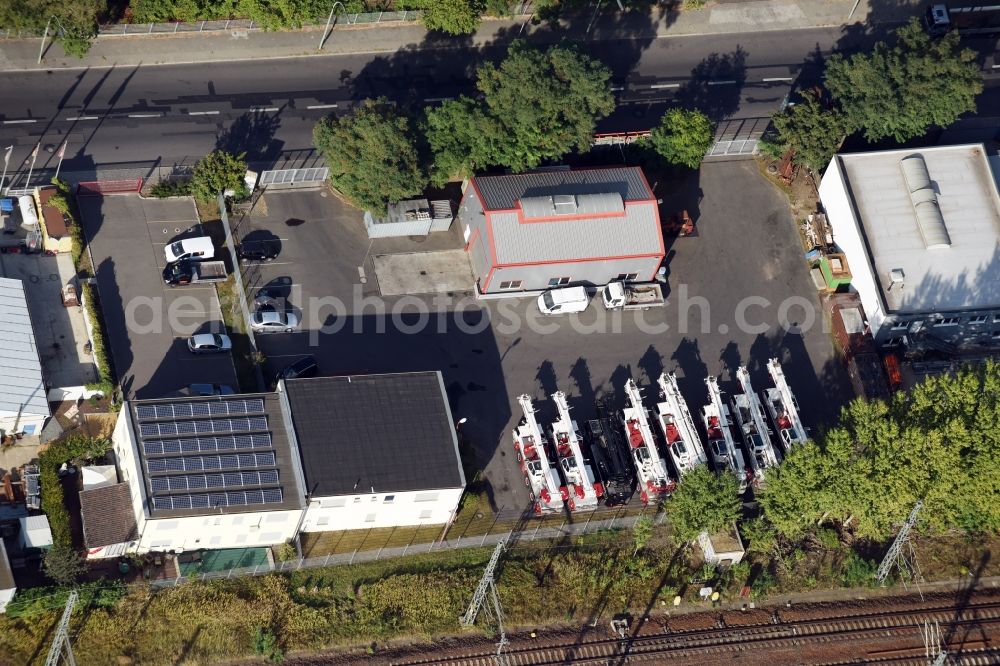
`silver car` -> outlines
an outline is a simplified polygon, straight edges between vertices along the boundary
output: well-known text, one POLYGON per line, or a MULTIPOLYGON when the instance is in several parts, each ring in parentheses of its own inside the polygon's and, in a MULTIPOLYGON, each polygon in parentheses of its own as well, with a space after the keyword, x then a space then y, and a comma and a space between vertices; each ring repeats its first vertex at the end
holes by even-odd
POLYGON ((250 324, 253 331, 258 333, 279 332, 292 332, 298 327, 299 323, 298 316, 291 312, 287 312, 272 308, 261 308, 254 312, 251 317, 250 324))
POLYGON ((187 344, 190 351, 197 354, 210 353, 219 353, 232 351, 232 344, 231 339, 226 335, 206 333, 191 336, 188 340, 187 344))

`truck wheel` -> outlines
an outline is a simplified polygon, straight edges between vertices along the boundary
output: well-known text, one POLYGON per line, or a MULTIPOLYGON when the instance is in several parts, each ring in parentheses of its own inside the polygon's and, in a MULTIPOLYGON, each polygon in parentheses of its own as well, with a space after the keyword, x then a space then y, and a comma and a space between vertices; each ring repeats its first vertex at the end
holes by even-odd
POLYGON ((526 475, 524 478, 524 482, 526 486, 530 487, 530 481, 528 477, 526 475))

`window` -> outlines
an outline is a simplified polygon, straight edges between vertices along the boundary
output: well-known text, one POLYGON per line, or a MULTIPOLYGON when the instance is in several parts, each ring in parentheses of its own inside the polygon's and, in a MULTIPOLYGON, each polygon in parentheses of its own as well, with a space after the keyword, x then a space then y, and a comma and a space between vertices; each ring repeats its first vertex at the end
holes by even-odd
POLYGON ((1000 324, 1000 314, 995 314, 993 317, 993 323, 998 324, 1000 324))
POLYGON ((556 278, 552 278, 548 280, 548 287, 557 287, 567 285, 571 281, 571 277, 558 277, 556 278))
POLYGON ((988 320, 988 315, 978 315, 973 317, 969 319, 969 324, 985 324, 988 320))
POLYGON ((891 330, 904 330, 908 328, 909 322, 903 321, 896 321, 891 325, 891 330))
POLYGON ((265 518, 266 522, 273 523, 284 522, 287 518, 287 514, 281 513, 271 513, 265 518))
POLYGON ((373 496, 370 497, 370 501, 372 502, 376 502, 378 501, 378 497, 373 495, 373 496))
POLYGON ((934 325, 937 326, 944 326, 957 325, 961 322, 961 318, 956 316, 952 316, 948 317, 940 317, 935 320, 934 325))
POLYGON ((212 536, 210 539, 209 545, 211 545, 215 546, 221 544, 222 538, 221 536, 212 536))
POLYGON ((991 337, 994 339, 1000 339, 1000 330, 996 330, 992 332, 991 337))
POLYGON ((897 337, 893 337, 886 339, 885 346, 889 347, 893 347, 900 346, 903 341, 903 337, 899 336, 895 336, 897 337))
POLYGON ((374 523, 376 519, 376 514, 372 513, 366 515, 365 520, 366 523, 374 523))
POLYGON ((270 533, 265 533, 261 534, 259 541, 261 543, 277 543, 283 541, 281 532, 272 532, 270 533))
POLYGON ((430 510, 422 510, 419 516, 420 521, 421 520, 426 520, 430 519, 432 515, 432 511, 430 510))
POLYGON ((638 277, 638 273, 622 273, 624 274, 619 274, 615 277, 613 281, 635 281, 638 277))
POLYGON ((360 503, 361 501, 361 497, 355 497, 354 499, 354 503, 360 503))
POLYGON ((320 502, 320 505, 324 508, 337 508, 346 506, 346 499, 342 498, 334 498, 332 499, 325 499, 320 502))
POLYGON ((317 526, 325 526, 329 524, 329 517, 327 516, 323 516, 318 518, 317 522, 317 526))
POLYGON ((236 516, 233 518, 232 525, 234 526, 238 526, 243 524, 243 517, 241 516, 236 516))
POLYGON ((394 502, 394 495, 386 495, 383 500, 383 503, 388 504, 390 504, 394 502))
POLYGON ((418 493, 415 498, 414 502, 430 502, 437 501, 439 496, 437 492, 429 492, 425 493, 418 493))
POLYGON ((28 425, 24 425, 22 429, 24 434, 29 435, 33 435, 35 432, 37 424, 32 424, 28 425))
POLYGON ((520 289, 522 285, 522 280, 514 280, 512 281, 501 281, 499 288, 501 290, 513 290, 520 289))
POLYGON ((236 544, 240 544, 245 543, 247 539, 247 535, 245 534, 238 534, 235 541, 236 544))

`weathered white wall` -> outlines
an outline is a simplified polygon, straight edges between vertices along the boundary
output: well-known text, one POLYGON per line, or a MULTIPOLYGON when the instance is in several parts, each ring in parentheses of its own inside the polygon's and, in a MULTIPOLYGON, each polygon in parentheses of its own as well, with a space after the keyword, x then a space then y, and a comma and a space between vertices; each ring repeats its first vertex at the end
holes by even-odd
POLYGON ((450 522, 456 512, 463 489, 451 489, 415 492, 382 493, 316 498, 310 502, 301 528, 303 532, 330 531, 402 526, 444 524, 450 522))

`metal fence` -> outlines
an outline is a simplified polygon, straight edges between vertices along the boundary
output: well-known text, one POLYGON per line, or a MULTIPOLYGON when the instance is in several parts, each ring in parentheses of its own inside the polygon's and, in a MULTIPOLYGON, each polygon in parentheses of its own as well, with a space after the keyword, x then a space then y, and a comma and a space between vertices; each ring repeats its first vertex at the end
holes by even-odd
MULTIPOLYGON (((190 22, 138 23, 117 23, 98 26, 98 37, 111 37, 136 36, 154 34, 168 34, 218 32, 246 32, 263 30, 259 24, 250 19, 209 20, 190 22)), ((420 20, 423 12, 414 10, 397 12, 392 11, 363 13, 346 13, 336 14, 337 22, 348 25, 388 23, 420 20)), ((0 38, 41 37, 41 31, 28 31, 0 29, 0 38)), ((327 14, 312 20, 303 21, 303 26, 325 25, 327 18, 327 14)))
MULTIPOLYGON (((599 512, 593 512, 587 522, 565 523, 558 527, 543 527, 540 520, 534 529, 526 528, 488 533, 481 535, 421 543, 413 543, 400 547, 389 547, 370 550, 333 554, 324 557, 302 558, 280 562, 268 562, 257 566, 202 573, 196 575, 149 581, 153 587, 170 587, 189 582, 263 575, 271 573, 288 573, 306 569, 352 564, 433 552, 493 546, 501 539, 505 539, 510 543, 519 543, 562 539, 607 530, 631 528, 641 515, 624 516, 617 512, 610 518, 592 520, 599 512)), ((665 515, 661 512, 655 520, 658 524, 663 522, 665 515)))

